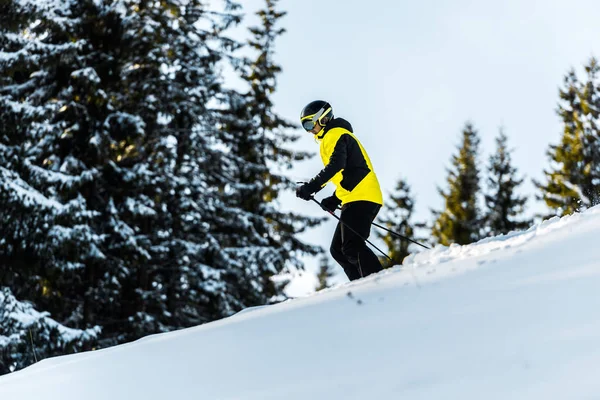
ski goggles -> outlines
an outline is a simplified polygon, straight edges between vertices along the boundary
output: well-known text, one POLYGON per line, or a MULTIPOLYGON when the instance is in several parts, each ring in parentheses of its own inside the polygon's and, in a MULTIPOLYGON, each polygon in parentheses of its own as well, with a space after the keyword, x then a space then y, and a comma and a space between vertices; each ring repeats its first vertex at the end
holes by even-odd
POLYGON ((312 115, 309 115, 301 119, 302 126, 307 132, 313 130, 317 122, 323 127, 322 119, 328 115, 331 111, 331 106, 327 103, 316 113, 312 115))

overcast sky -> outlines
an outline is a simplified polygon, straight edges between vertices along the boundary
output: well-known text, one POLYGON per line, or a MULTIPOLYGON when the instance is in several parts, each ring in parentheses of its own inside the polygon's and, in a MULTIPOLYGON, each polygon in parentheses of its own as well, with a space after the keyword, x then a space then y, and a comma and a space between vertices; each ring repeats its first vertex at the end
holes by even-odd
MULTIPOLYGON (((276 61, 282 68, 274 101, 277 112, 295 121, 305 104, 318 98, 332 103, 335 115, 348 119, 369 154, 385 195, 394 189, 397 179, 403 177, 408 181, 416 198, 415 220, 432 221, 431 208, 439 209, 444 205, 436 187, 446 188, 446 170, 460 140, 461 131, 466 121, 472 121, 481 136, 481 166, 486 166, 500 126, 504 127, 512 148, 514 164, 526 179, 521 192, 531 197, 528 213, 545 209, 533 199, 535 191, 530 179, 541 180, 548 161, 545 154, 550 144, 559 142, 562 127, 556 113, 558 90, 566 73, 574 67, 579 71, 592 55, 600 56, 600 0, 511 0, 495 1, 455 0, 451 1, 431 0, 412 1, 398 0, 280 0, 279 7, 289 13, 280 23, 287 31, 276 43, 276 61)), ((289 290, 290 295, 300 295, 312 289, 317 261, 307 261, 309 273, 295 279, 289 290)), ((290 174, 294 179, 309 179, 323 167, 318 156, 311 161, 298 164, 290 174)), ((328 249, 335 225, 334 220, 304 237, 328 249)), ((285 195, 283 205, 313 215, 322 215, 316 205, 285 195)), ((242 0, 248 23, 258 23, 250 14, 264 5, 264 0, 242 0)), ((318 151, 318 144, 299 127, 304 136, 297 148, 318 151)), ((316 198, 330 195, 334 188, 328 186, 316 198)), ((337 263, 336 270, 341 273, 337 281, 346 280, 337 263)))

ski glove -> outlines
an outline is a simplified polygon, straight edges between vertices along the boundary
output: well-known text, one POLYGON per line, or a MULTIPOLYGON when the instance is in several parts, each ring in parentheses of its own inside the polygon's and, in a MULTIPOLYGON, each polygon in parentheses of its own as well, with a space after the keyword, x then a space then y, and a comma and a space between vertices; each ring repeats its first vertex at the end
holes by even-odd
POLYGON ((325 211, 332 213, 334 212, 341 203, 341 201, 335 194, 331 196, 326 198, 324 198, 321 202, 321 208, 325 211))
POLYGON ((298 188, 297 188, 296 192, 296 196, 302 199, 307 201, 311 200, 313 193, 314 193, 318 192, 321 188, 321 186, 315 180, 311 180, 310 182, 304 184, 298 188))

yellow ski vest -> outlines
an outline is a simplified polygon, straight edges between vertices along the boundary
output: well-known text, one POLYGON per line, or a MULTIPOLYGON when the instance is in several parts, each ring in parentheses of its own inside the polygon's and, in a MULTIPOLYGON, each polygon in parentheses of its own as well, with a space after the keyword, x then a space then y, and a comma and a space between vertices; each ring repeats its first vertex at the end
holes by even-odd
POLYGON ((357 201, 368 201, 383 205, 383 198, 380 186, 371 162, 363 146, 351 131, 351 125, 346 121, 338 118, 331 121, 327 128, 318 133, 316 137, 320 144, 320 153, 323 163, 327 168, 336 147, 340 141, 346 141, 340 145, 345 148, 345 167, 335 174, 329 181, 325 182, 323 186, 330 181, 336 186, 335 194, 342 201, 342 205, 357 201))

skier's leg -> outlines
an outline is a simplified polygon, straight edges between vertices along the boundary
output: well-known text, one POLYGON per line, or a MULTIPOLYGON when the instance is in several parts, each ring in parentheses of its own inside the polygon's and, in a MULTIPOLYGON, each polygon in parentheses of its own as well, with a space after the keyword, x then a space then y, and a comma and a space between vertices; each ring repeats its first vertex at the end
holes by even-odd
POLYGON ((342 224, 338 223, 332 241, 330 248, 330 252, 332 256, 343 268, 350 281, 355 280, 361 277, 358 271, 357 265, 350 263, 342 251, 342 234, 341 225, 342 224))
MULTIPOLYGON (((359 262, 363 270, 368 271, 365 276, 372 273, 376 273, 382 271, 383 268, 378 257, 374 253, 371 248, 364 243, 363 247, 359 254, 359 262)), ((369 220, 368 229, 366 232, 365 240, 369 237, 370 233, 371 225, 378 213, 381 207, 380 205, 373 203, 368 205, 368 210, 364 210, 366 215, 370 215, 369 220)))
POLYGON ((371 224, 380 209, 380 205, 371 202, 363 201, 348 203, 342 213, 341 219, 348 227, 342 225, 342 252, 352 264, 356 265, 363 277, 382 270, 382 266, 377 257, 367 245, 365 241, 370 235, 371 224))
POLYGON ((365 245, 361 251, 359 252, 358 259, 359 264, 365 277, 373 273, 380 272, 383 268, 379 260, 379 259, 369 247, 365 245))

